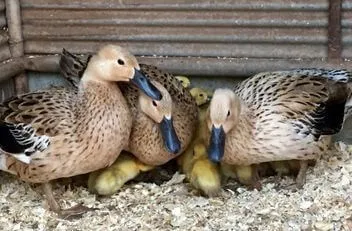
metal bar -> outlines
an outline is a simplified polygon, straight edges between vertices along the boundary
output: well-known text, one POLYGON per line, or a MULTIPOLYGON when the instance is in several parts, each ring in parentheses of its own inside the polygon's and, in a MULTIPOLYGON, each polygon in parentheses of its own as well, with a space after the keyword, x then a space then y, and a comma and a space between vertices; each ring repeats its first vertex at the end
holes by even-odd
POLYGON ((226 43, 235 42, 258 42, 289 43, 322 43, 327 43, 326 28, 279 28, 243 27, 198 27, 194 26, 190 27, 180 26, 176 27, 148 26, 108 26, 104 25, 96 26, 76 25, 72 26, 62 25, 23 25, 23 35, 26 40, 84 40, 89 41, 93 40, 106 41, 157 41, 180 42, 222 42, 226 43))
POLYGON ((271 27, 307 27, 311 28, 316 27, 326 27, 328 24, 328 12, 316 11, 288 11, 284 13, 272 10, 264 11, 222 10, 216 10, 212 11, 206 10, 198 11, 180 10, 176 11, 172 10, 147 10, 147 11, 135 9, 131 10, 113 10, 109 9, 99 10, 75 9, 76 10, 66 9, 50 9, 24 8, 22 11, 23 24, 40 25, 83 25, 96 27, 98 25, 124 25, 128 26, 133 25, 166 26, 217 26, 221 27, 230 26, 248 26, 271 27))
POLYGON ((222 57, 243 57, 250 58, 254 57, 259 58, 327 58, 326 44, 274 44, 252 43, 182 43, 160 42, 119 42, 83 41, 51 41, 31 40, 25 42, 25 54, 53 54, 60 53, 63 47, 73 52, 82 53, 95 52, 98 48, 105 44, 115 44, 129 49, 134 55, 159 56, 169 56, 222 57))
POLYGON ((132 0, 116 1, 110 0, 106 1, 88 0, 83 1, 79 0, 63 0, 59 1, 55 0, 22 0, 22 7, 28 8, 59 9, 138 9, 157 9, 161 10, 170 9, 180 10, 184 9, 195 10, 202 10, 207 9, 212 10, 216 9, 231 10, 237 9, 246 10, 266 10, 270 9, 281 10, 295 10, 302 11, 306 10, 309 11, 313 9, 325 11, 328 7, 328 0, 322 0, 264 0, 219 0, 215 1, 207 0, 194 1, 178 0, 132 0))
MULTIPOLYGON (((236 58, 225 58, 221 59, 215 58, 185 57, 137 57, 137 60, 141 63, 143 63, 157 66, 159 68, 174 74, 181 74, 203 76, 213 76, 241 77, 254 74, 259 72, 266 71, 283 70, 287 69, 307 67, 323 68, 343 68, 352 69, 352 61, 346 61, 339 63, 341 64, 328 63, 326 59, 258 59, 254 58, 250 59, 236 58)), ((56 55, 28 57, 24 60, 24 65, 27 70, 43 72, 58 72, 59 68, 58 64, 60 56, 56 55)))

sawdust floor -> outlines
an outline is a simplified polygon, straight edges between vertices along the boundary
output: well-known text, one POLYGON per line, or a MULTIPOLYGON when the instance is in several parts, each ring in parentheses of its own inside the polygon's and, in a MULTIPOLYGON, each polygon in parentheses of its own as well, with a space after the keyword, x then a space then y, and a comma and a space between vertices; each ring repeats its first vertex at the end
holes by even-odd
POLYGON ((71 220, 60 219, 53 213, 48 211, 46 202, 42 198, 39 190, 4 173, 0 177, 1 182, 0 199, 0 230, 167 230, 352 230, 352 189, 351 185, 352 163, 352 157, 344 144, 340 143, 337 150, 332 151, 321 159, 314 168, 309 168, 305 189, 294 191, 288 187, 295 182, 289 177, 282 178, 280 185, 273 183, 272 177, 262 180, 263 187, 262 191, 249 191, 234 182, 230 182, 222 191, 220 196, 208 199, 197 195, 191 188, 189 184, 182 182, 183 175, 176 173, 171 180, 160 185, 140 182, 128 184, 117 194, 108 198, 98 197, 90 193, 83 187, 70 187, 59 185, 55 190, 56 196, 62 198, 60 202, 64 206, 71 206, 78 202, 99 209, 88 213, 79 218, 71 220))

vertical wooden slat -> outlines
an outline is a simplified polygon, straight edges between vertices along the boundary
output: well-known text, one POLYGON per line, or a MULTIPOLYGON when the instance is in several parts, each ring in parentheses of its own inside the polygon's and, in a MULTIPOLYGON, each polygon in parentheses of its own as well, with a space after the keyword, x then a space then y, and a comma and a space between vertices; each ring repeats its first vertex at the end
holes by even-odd
MULTIPOLYGON (((13 58, 21 57, 24 55, 23 42, 21 19, 20 4, 19 0, 6 0, 6 14, 9 33, 9 42, 11 54, 13 58)), ((26 76, 24 72, 19 75, 15 77, 15 84, 16 94, 24 93, 28 91, 28 81, 26 76)))
POLYGON ((342 61, 342 56, 341 58, 342 50, 342 44, 341 23, 341 12, 342 0, 329 0, 329 11, 328 32, 328 60, 329 62, 338 63, 342 61))
POLYGON ((15 93, 14 84, 12 79, 9 79, 0 83, 0 102, 2 102, 6 99, 14 95, 15 93))

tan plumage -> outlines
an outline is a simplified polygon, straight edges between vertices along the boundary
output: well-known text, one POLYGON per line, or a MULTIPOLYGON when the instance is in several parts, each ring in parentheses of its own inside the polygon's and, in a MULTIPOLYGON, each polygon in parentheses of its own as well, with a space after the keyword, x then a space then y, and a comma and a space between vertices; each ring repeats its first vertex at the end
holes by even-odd
MULTIPOLYGON (((137 157, 137 159, 145 164, 154 166, 161 165, 176 157, 188 146, 194 133, 197 120, 197 106, 189 91, 185 89, 179 81, 173 76, 160 70, 153 66, 141 64, 141 69, 161 92, 162 96, 161 100, 153 100, 140 93, 135 87, 125 84, 118 85, 128 104, 133 116, 133 125, 130 137, 129 144, 125 149, 137 157), (181 145, 176 154, 171 153, 166 147, 162 134, 161 123, 166 117, 172 119, 173 126, 181 145)), ((73 78, 84 70, 86 64, 84 60, 64 50, 60 63, 63 74, 69 81, 74 82, 73 78)))
POLYGON ((325 151, 330 141, 330 135, 338 132, 341 128, 344 116, 344 107, 351 93, 350 88, 350 73, 342 70, 299 69, 293 71, 271 72, 258 74, 244 81, 232 90, 226 89, 219 89, 215 91, 210 105, 210 112, 208 116, 208 129, 212 131, 208 153, 210 158, 215 161, 221 161, 227 164, 236 165, 250 165, 265 162, 296 159, 301 161, 301 170, 297 177, 298 186, 302 186, 305 180, 306 160, 315 159, 325 151))
MULTIPOLYGON (((131 114, 127 103, 120 91, 113 83, 119 81, 128 81, 133 80, 138 72, 139 66, 134 56, 122 48, 117 46, 108 45, 104 47, 93 57, 84 73, 78 89, 62 88, 53 88, 25 94, 14 97, 4 102, 1 106, 1 118, 4 122, 29 124, 36 129, 36 134, 49 136, 51 145, 44 151, 32 154, 30 164, 25 164, 10 156, 1 156, 3 170, 16 174, 20 179, 34 183, 47 183, 54 179, 73 176, 86 173, 100 169, 112 164, 123 149, 127 146, 132 124, 131 114), (124 65, 118 64, 117 60, 124 60, 124 65)), ((58 212, 62 212, 52 196, 50 187, 46 184, 46 190, 51 208, 58 212)), ((147 81, 146 86, 152 86, 147 81)), ((156 89, 152 91, 161 94, 156 89)))

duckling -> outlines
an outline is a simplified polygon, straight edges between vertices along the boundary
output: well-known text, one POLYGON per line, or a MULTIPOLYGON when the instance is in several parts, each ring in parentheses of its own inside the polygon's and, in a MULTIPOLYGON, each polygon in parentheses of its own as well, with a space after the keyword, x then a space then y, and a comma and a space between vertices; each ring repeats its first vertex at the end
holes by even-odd
POLYGON ((194 155, 193 156, 193 164, 189 173, 189 180, 192 185, 193 186, 208 196, 213 196, 217 195, 220 189, 221 185, 221 179, 218 167, 215 163, 208 160, 206 149, 206 145, 200 142, 195 144, 193 148, 194 155))
POLYGON ((257 166, 253 165, 245 166, 247 165, 232 165, 221 162, 220 165, 220 169, 223 177, 223 181, 225 181, 229 178, 233 178, 238 180, 238 182, 246 186, 250 189, 255 189, 260 190, 262 186, 260 182, 259 181, 259 175, 258 171, 257 166))
MULTIPOLYGON (((117 85, 126 99, 133 116, 133 124, 129 144, 124 150, 132 154, 142 163, 149 166, 160 166, 175 158, 184 151, 190 143, 196 127, 198 110, 195 102, 188 90, 184 88, 180 82, 173 76, 160 70, 153 66, 142 64, 140 66, 142 71, 153 83, 160 90, 162 98, 158 100, 154 100, 144 94, 140 94, 138 90, 132 86, 120 83, 117 85)), ((80 57, 69 53, 66 49, 61 55, 60 66, 64 77, 71 79, 81 72, 85 69, 85 64, 80 57)), ((117 185, 123 185, 122 182, 117 185)), ((117 180, 122 179, 120 176, 117 180)), ((117 189, 110 189, 113 190, 117 191, 117 189)))
POLYGON ((34 128, 29 124, 20 123, 16 124, 4 122, 0 122, 0 135, 2 138, 0 142, 0 146, 1 154, 5 153, 11 155, 20 161, 29 164, 30 162, 30 156, 37 152, 41 152, 48 148, 50 144, 50 140, 48 136, 44 135, 37 135, 34 128))
MULTIPOLYGON (((285 175, 290 175, 297 176, 298 172, 299 174, 300 166, 300 160, 298 160, 292 159, 294 160, 277 161, 269 162, 271 168, 275 171, 277 175, 276 177, 276 181, 285 175)), ((309 160, 308 162, 308 166, 314 166, 315 164, 315 160, 309 160)))
POLYGON ((29 124, 34 128, 37 135, 44 135, 49 137, 50 143, 49 147, 43 151, 30 156, 29 164, 23 163, 11 155, 0 155, 1 161, 0 169, 16 175, 22 180, 29 182, 42 184, 50 208, 64 218, 86 212, 89 208, 79 205, 66 210, 61 209, 54 197, 51 186, 49 182, 55 179, 69 177, 94 171, 111 165, 119 155, 123 148, 127 146, 132 124, 131 113, 126 101, 114 82, 131 82, 153 99, 160 100, 161 94, 140 71, 139 65, 135 57, 122 47, 111 45, 105 45, 91 59, 79 83, 79 87, 75 90, 68 88, 57 87, 24 94, 11 98, 0 105, 1 120, 8 123, 17 123, 29 124))
POLYGON ((210 161, 207 156, 206 151, 206 142, 205 144, 207 130, 206 125, 204 122, 207 108, 207 103, 209 102, 209 98, 207 93, 204 89, 200 88, 192 88, 190 91, 192 96, 194 97, 197 104, 200 108, 199 113, 199 117, 198 128, 196 134, 192 143, 185 151, 177 160, 178 165, 181 167, 181 171, 185 173, 192 186, 197 189, 203 194, 207 196, 213 196, 217 195, 220 190, 221 184, 221 179, 218 166, 210 161))
POLYGON ((184 76, 175 76, 176 79, 181 82, 181 83, 184 88, 189 88, 191 84, 190 79, 188 77, 184 76))
POLYGON ((199 107, 198 120, 198 124, 197 129, 192 142, 182 154, 177 158, 177 162, 180 167, 181 165, 181 168, 182 172, 186 173, 190 173, 191 171, 191 167, 193 164, 194 160, 193 155, 194 157, 194 145, 198 142, 203 142, 205 137, 204 135, 207 131, 207 127, 201 122, 204 121, 206 112, 207 106, 206 104, 210 101, 208 95, 204 89, 200 88, 191 88, 190 92, 192 96, 195 100, 198 107, 199 107))
POLYGON ((123 151, 118 158, 112 165, 105 169, 100 170, 93 172, 89 175, 88 186, 89 191, 102 195, 106 196, 111 195, 118 191, 126 182, 133 179, 141 173, 139 172, 143 172, 151 170, 154 166, 145 165, 132 155, 124 151, 123 151))
POLYGON ((303 187, 308 166, 308 160, 316 159, 325 152, 332 135, 340 131, 343 122, 345 103, 350 101, 351 90, 350 81, 350 73, 343 70, 326 70, 323 75, 316 72, 312 74, 304 70, 298 71, 282 71, 261 73, 249 78, 238 85, 233 90, 227 89, 217 89, 214 93, 207 118, 208 129, 212 132, 208 149, 208 157, 215 162, 222 162, 233 165, 250 165, 266 162, 296 159, 300 161, 300 169, 296 178, 297 188, 303 187))
POLYGON ((199 107, 209 102, 210 102, 211 97, 210 95, 211 93, 206 90, 205 90, 201 88, 195 87, 191 89, 190 92, 192 96, 196 101, 196 103, 199 107))

